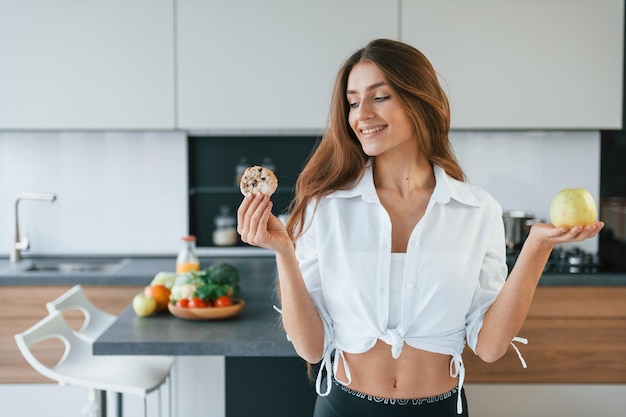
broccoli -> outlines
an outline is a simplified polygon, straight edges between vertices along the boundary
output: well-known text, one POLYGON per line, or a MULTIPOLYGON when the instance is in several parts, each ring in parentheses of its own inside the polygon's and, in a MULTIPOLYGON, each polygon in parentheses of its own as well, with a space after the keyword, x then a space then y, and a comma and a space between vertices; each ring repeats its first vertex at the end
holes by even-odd
POLYGON ((219 284, 232 284, 230 285, 238 284, 239 280, 239 275, 237 269, 233 266, 227 263, 223 262, 219 262, 212 265, 208 267, 203 271, 208 281, 219 284))
POLYGON ((197 295, 202 298, 215 299, 221 296, 226 295, 233 298, 238 298, 240 293, 239 280, 239 275, 237 269, 233 266, 224 262, 218 262, 204 269, 200 274, 207 284, 197 289, 197 295))

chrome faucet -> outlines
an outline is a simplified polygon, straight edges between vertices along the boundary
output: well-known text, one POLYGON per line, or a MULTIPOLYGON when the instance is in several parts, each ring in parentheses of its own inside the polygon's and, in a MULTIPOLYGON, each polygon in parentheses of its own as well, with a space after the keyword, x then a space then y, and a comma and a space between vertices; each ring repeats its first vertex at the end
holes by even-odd
POLYGON ((28 234, 24 234, 20 239, 18 215, 18 205, 21 200, 37 200, 53 202, 56 198, 56 194, 46 193, 41 193, 25 192, 23 193, 18 193, 15 199, 14 206, 14 237, 11 243, 10 260, 11 263, 15 263, 21 259, 21 251, 29 249, 30 245, 28 234))

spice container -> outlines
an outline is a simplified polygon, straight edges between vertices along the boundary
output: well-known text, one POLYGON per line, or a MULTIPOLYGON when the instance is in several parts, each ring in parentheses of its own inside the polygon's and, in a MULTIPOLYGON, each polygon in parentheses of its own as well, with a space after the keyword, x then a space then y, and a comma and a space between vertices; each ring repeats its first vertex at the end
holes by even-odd
POLYGON ((184 236, 181 240, 182 242, 176 261, 176 273, 186 273, 192 271, 199 271, 199 260, 196 253, 196 239, 194 235, 184 236))
POLYGON ((213 244, 216 246, 235 246, 238 242, 238 235, 236 229, 236 218, 231 214, 228 206, 222 206, 220 209, 220 213, 216 216, 214 220, 216 228, 213 233, 213 244))

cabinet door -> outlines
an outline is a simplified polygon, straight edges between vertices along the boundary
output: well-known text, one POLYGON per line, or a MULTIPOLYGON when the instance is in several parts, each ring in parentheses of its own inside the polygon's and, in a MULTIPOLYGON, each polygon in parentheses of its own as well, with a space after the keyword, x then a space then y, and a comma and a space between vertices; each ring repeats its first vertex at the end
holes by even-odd
POLYGON ((311 1, 269 0, 265 1, 243 0, 224 1, 212 0, 178 0, 178 125, 184 129, 310 129, 321 130, 325 124, 334 77, 341 63, 355 50, 376 37, 398 38, 397 0, 331 0, 311 1))
POLYGON ((402 39, 415 46, 428 56, 449 92, 452 109, 452 126, 457 129, 489 128, 604 129, 621 128, 622 121, 623 0, 583 1, 553 0, 546 1, 484 0, 470 1, 408 0, 403 2, 402 25, 402 39))
POLYGON ((2 61, 0 68, 0 129, 142 129, 174 127, 174 36, 173 0, 118 0, 100 1, 66 0, 49 1, 41 0, 0 0, 0 54, 2 61))
POLYGON ((528 345, 517 344, 529 368, 524 368, 511 346, 505 356, 494 363, 486 363, 467 350, 464 356, 467 383, 559 383, 566 384, 585 383, 624 384, 626 380, 626 316, 626 288, 619 286, 547 286, 539 285, 523 327, 518 334, 529 341, 528 345))

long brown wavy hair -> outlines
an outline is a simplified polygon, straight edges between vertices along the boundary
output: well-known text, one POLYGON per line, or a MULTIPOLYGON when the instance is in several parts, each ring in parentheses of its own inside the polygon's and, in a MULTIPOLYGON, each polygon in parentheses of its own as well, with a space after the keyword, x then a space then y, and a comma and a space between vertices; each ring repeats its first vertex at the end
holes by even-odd
POLYGON ((382 71, 388 84, 393 88, 407 112, 416 132, 418 150, 432 163, 439 165, 453 178, 464 181, 466 176, 457 161, 448 137, 450 126, 450 109, 448 99, 438 81, 436 72, 427 58, 417 49, 403 42, 377 38, 348 58, 340 68, 334 84, 326 129, 319 143, 307 162, 296 183, 295 197, 290 206, 290 215, 287 225, 287 231, 294 241, 303 233, 305 209, 309 202, 341 189, 347 189, 362 176, 369 156, 364 153, 360 144, 348 121, 349 105, 346 94, 348 76, 356 64, 363 62, 373 63, 382 71))

